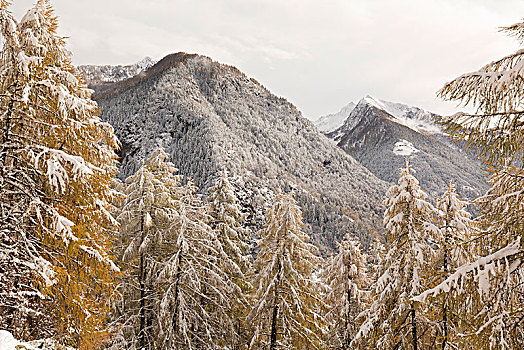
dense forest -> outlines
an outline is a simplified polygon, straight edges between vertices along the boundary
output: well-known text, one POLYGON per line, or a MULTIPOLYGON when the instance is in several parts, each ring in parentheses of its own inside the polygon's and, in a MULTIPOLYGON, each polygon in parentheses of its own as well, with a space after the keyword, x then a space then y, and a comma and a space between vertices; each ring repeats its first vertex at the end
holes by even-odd
MULTIPOLYGON (((345 234, 331 253, 321 253, 304 228, 304 214, 293 191, 278 189, 267 199, 262 226, 256 233, 246 222, 246 216, 228 170, 213 166, 213 181, 203 189, 184 174, 180 174, 162 145, 157 145, 135 169, 126 169, 126 179, 118 179, 118 141, 112 126, 103 120, 82 75, 74 69, 64 39, 57 34, 58 21, 48 0, 38 0, 19 22, 12 17, 7 0, 0 0, 0 22, 3 45, 0 52, 0 349, 438 349, 520 349, 524 338, 524 249, 521 242, 524 234, 524 113, 522 105, 524 50, 512 54, 447 83, 438 93, 442 98, 476 104, 477 114, 458 114, 437 119, 447 133, 485 163, 490 175, 488 192, 471 202, 462 201, 451 181, 439 197, 431 198, 421 187, 410 164, 410 152, 400 152, 405 159, 396 183, 379 196, 384 197, 383 235, 367 241, 365 249, 353 231, 345 234)), ((503 29, 511 36, 524 39, 523 23, 503 29)))

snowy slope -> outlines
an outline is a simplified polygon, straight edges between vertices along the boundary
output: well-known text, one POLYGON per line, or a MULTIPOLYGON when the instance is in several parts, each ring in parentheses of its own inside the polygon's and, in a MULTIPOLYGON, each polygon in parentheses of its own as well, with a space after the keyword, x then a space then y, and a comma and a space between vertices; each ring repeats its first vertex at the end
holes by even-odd
POLYGON ((369 95, 364 98, 367 103, 388 113, 392 117, 391 120, 395 122, 408 127, 416 131, 421 133, 438 134, 442 133, 440 127, 434 123, 433 118, 436 115, 420 108, 399 103, 390 102, 378 99, 369 95))
POLYGON ((327 133, 331 132, 342 126, 344 122, 356 106, 354 102, 350 102, 349 104, 345 106, 338 112, 333 114, 329 114, 321 117, 313 122, 321 132, 327 133))
POLYGON ((54 340, 50 339, 37 340, 28 342, 21 342, 15 339, 12 334, 8 331, 4 330, 0 330, 0 350, 59 350, 74 350, 73 348, 64 346, 61 345, 54 340))
POLYGON ((252 214, 265 205, 264 201, 280 190, 287 191, 294 190, 305 214, 306 228, 320 246, 331 246, 349 230, 366 239, 369 231, 357 225, 370 225, 381 231, 382 198, 388 186, 329 140, 289 102, 272 94, 259 83, 243 74, 236 68, 215 62, 206 57, 180 53, 167 56, 143 74, 114 85, 104 92, 97 94, 97 100, 103 109, 102 117, 113 125, 122 144, 121 177, 125 177, 135 172, 147 155, 161 142, 182 174, 192 176, 201 189, 206 189, 217 175, 218 171, 225 168, 237 178, 235 184, 241 191, 244 208, 252 214), (361 221, 354 220, 356 214, 361 221))

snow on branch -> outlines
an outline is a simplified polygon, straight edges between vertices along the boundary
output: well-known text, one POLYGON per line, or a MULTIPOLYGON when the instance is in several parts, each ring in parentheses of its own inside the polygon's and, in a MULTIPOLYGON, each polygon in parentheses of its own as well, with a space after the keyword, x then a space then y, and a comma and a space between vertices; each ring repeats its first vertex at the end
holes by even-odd
MULTIPOLYGON (((482 294, 489 289, 489 271, 493 272, 496 263, 505 260, 510 257, 522 252, 522 248, 520 242, 520 236, 517 240, 492 254, 482 257, 475 261, 464 265, 460 267, 451 275, 445 280, 435 287, 428 290, 410 299, 419 302, 423 302, 431 295, 435 296, 443 292, 448 292, 452 286, 457 286, 461 278, 470 273, 477 271, 477 277, 479 285, 479 289, 482 294)), ((512 264, 509 268, 508 273, 511 273, 514 269, 515 264, 512 264)))
POLYGON ((112 271, 119 272, 120 268, 114 264, 114 263, 110 258, 102 256, 102 254, 97 250, 92 247, 87 246, 83 245, 80 245, 79 248, 81 249, 89 255, 95 257, 99 262, 104 263, 108 265, 112 271))
POLYGON ((55 149, 50 149, 43 146, 37 146, 42 150, 35 158, 35 166, 38 167, 38 163, 45 154, 49 155, 45 162, 47 168, 46 173, 48 179, 50 183, 55 189, 63 192, 69 180, 68 172, 63 165, 65 163, 72 165, 72 172, 75 180, 81 177, 93 174, 93 169, 97 168, 86 162, 82 157, 71 155, 63 151, 55 149))

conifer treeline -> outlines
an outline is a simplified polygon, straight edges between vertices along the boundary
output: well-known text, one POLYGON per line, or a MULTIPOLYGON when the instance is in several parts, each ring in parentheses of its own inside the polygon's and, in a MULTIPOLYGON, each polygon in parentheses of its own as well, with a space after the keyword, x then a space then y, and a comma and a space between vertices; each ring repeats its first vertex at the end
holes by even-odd
MULTIPOLYGON (((275 194, 263 228, 255 234, 244 227, 244 217, 227 173, 222 171, 204 199, 191 181, 184 182, 161 147, 154 151, 137 172, 121 184, 115 179, 117 142, 111 127, 99 119, 96 103, 92 101, 82 77, 75 74, 63 39, 56 34, 57 21, 47 0, 41 0, 17 23, 8 11, 9 2, 1 0, 0 10, 3 44, 0 57, 0 325, 21 339, 54 338, 58 343, 82 349, 396 349, 515 349, 523 346, 523 294, 524 185, 523 158, 524 123, 521 110, 521 51, 447 84, 441 93, 446 98, 478 102, 480 115, 456 115, 440 120, 454 138, 462 140, 491 167, 491 190, 477 201, 482 215, 472 221, 451 182, 443 196, 429 201, 406 161, 399 180, 386 194, 384 221, 386 232, 384 244, 376 240, 364 254, 355 239, 347 234, 333 255, 323 260, 303 229, 302 214, 292 194, 275 194), (248 246, 254 235, 258 238, 257 248, 248 246)), ((524 25, 505 29, 519 38, 524 37, 524 25)))

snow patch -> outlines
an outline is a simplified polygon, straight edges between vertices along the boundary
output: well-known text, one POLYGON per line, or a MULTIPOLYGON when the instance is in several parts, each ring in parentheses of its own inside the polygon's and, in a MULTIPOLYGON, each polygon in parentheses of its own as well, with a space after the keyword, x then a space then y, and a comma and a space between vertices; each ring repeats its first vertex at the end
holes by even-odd
POLYGON ((401 140, 397 142, 396 142, 393 150, 394 154, 398 155, 399 156, 410 156, 420 151, 414 147, 413 144, 406 140, 401 140))
POLYGON ((5 330, 0 330, 0 350, 16 350, 16 347, 21 344, 15 339, 11 333, 5 330))

